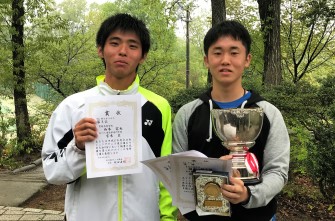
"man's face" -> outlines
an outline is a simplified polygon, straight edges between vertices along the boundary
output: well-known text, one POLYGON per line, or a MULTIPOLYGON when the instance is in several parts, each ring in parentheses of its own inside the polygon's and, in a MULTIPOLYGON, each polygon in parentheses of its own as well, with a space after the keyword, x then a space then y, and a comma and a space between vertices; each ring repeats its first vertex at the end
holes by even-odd
POLYGON ((142 48, 141 43, 139 37, 135 33, 131 32, 122 32, 118 30, 111 33, 107 39, 105 43, 104 48, 98 47, 98 55, 105 60, 106 66, 106 77, 116 78, 120 80, 128 78, 133 80, 136 74, 136 67, 140 64, 145 60, 145 56, 142 56, 142 48))
POLYGON ((206 66, 210 71, 212 75, 213 81, 213 85, 218 84, 222 86, 230 86, 235 84, 241 84, 242 76, 245 68, 249 67, 251 59, 251 55, 246 53, 246 49, 243 45, 241 41, 235 40, 230 36, 224 36, 226 37, 221 37, 213 44, 209 47, 208 51, 208 55, 204 57, 204 62, 206 66))

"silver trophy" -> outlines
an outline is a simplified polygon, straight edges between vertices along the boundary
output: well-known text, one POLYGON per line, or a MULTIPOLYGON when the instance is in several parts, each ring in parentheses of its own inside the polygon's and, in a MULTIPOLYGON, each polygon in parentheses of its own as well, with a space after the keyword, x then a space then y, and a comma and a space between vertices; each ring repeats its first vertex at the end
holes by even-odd
POLYGON ((259 183, 259 174, 258 163, 255 155, 249 152, 249 148, 253 146, 261 130, 263 123, 263 108, 233 108, 231 109, 214 109, 211 111, 213 124, 216 134, 221 140, 223 145, 229 150, 231 155, 233 155, 232 162, 233 176, 242 179, 246 185, 259 183))

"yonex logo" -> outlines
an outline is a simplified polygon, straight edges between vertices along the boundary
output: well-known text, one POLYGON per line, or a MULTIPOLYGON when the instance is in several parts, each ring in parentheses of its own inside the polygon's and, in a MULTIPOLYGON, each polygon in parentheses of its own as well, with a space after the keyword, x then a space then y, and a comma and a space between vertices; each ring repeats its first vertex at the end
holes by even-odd
POLYGON ((144 125, 146 125, 151 126, 153 122, 153 120, 150 120, 146 119, 146 122, 145 120, 144 125))

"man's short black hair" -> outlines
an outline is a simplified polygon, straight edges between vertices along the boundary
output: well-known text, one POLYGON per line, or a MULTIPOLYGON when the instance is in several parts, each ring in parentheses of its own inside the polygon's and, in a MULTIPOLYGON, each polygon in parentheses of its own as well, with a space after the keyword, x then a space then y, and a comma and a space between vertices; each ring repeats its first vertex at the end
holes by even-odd
POLYGON ((104 48, 107 39, 111 33, 118 30, 124 32, 132 32, 136 34, 139 38, 141 43, 142 51, 142 56, 144 56, 149 51, 150 47, 150 36, 149 31, 145 25, 143 21, 139 20, 139 19, 128 14, 123 13, 119 13, 112 16, 106 19, 101 25, 96 37, 96 46, 104 48))
POLYGON ((204 39, 204 52, 206 56, 208 55, 208 51, 210 46, 214 43, 221 37, 231 36, 233 39, 241 41, 244 46, 246 49, 246 54, 250 53, 251 42, 251 38, 249 33, 245 27, 240 23, 236 21, 227 21, 227 20, 213 26, 207 33, 204 39))

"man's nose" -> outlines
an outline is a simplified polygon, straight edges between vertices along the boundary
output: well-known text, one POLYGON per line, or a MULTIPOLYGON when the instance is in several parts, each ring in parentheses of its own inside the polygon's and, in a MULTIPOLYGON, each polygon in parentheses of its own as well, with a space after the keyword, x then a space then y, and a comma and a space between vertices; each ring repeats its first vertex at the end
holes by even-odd
POLYGON ((122 56, 126 56, 127 54, 127 52, 126 45, 120 45, 119 51, 119 55, 122 56))
POLYGON ((226 65, 230 63, 230 57, 227 53, 223 53, 221 59, 221 64, 226 65))

